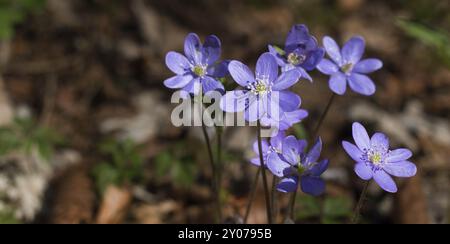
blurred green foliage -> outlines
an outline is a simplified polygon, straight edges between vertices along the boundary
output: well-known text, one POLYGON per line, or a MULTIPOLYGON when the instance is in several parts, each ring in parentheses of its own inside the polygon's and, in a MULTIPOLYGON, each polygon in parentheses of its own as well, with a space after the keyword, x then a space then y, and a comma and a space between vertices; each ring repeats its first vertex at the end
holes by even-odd
POLYGON ((161 152, 155 159, 155 166, 156 174, 157 178, 162 179, 166 177, 170 178, 176 186, 184 187, 188 187, 192 185, 195 179, 196 166, 194 158, 192 154, 190 154, 188 150, 185 150, 186 146, 184 143, 181 142, 165 151, 161 152))
POLYGON ((42 158, 49 160, 53 154, 55 146, 62 144, 63 140, 56 132, 48 128, 40 126, 31 118, 16 118, 10 126, 0 127, 0 156, 3 156, 12 152, 22 152, 27 154, 31 154, 33 150, 37 149, 38 152, 42 158))
POLYGON ((302 123, 297 123, 292 127, 293 129, 294 135, 299 139, 307 139, 308 137, 308 133, 306 129, 302 123))
POLYGON ((107 140, 99 145, 99 150, 107 160, 99 164, 93 169, 92 173, 95 180, 97 189, 99 193, 103 193, 109 185, 123 186, 129 184, 139 183, 143 178, 143 165, 144 161, 139 152, 140 147, 133 142, 134 141, 128 139, 123 141, 111 140, 107 140))
POLYGON ((399 27, 403 29, 408 35, 420 41, 424 44, 434 49, 437 56, 450 70, 450 35, 446 32, 433 29, 420 24, 403 20, 398 20, 399 27))
POLYGON ((3 209, 5 210, 0 211, 0 224, 20 224, 21 222, 14 216, 14 212, 8 209, 3 209))
POLYGON ((307 195, 302 195, 297 197, 298 206, 296 210, 296 215, 297 219, 305 221, 310 220, 318 220, 324 224, 332 224, 345 223, 350 217, 352 213, 352 204, 349 198, 341 197, 326 197, 321 199, 307 195))
POLYGON ((28 14, 35 12, 42 9, 45 5, 46 0, 0 0, 0 39, 7 39, 11 38, 14 34, 14 26, 22 22, 28 14))

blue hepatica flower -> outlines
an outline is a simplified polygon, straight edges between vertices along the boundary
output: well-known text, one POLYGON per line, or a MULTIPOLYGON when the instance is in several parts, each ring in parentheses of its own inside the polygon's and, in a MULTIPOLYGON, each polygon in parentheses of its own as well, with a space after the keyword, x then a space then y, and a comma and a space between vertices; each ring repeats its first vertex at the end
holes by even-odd
POLYGON ((279 121, 278 121, 267 116, 266 116, 261 119, 261 124, 264 126, 269 127, 276 128, 280 131, 285 131, 292 127, 295 124, 299 123, 309 115, 308 111, 307 111, 303 109, 299 109, 291 112, 286 112, 281 116, 281 120, 279 121))
POLYGON ((303 192, 315 196, 321 195, 325 190, 325 182, 320 177, 328 167, 329 161, 327 160, 318 161, 322 148, 322 142, 320 138, 308 153, 304 152, 307 145, 306 140, 298 140, 293 136, 288 136, 283 140, 281 153, 272 153, 268 155, 268 160, 267 165, 270 171, 275 175, 282 178, 277 188, 278 191, 287 193, 296 191, 299 183, 303 192))
POLYGON ((303 78, 313 81, 307 72, 314 70, 324 57, 325 52, 323 48, 319 47, 318 43, 315 37, 311 36, 308 29, 305 25, 294 25, 290 31, 287 37, 284 50, 280 50, 269 44, 269 52, 276 58, 277 62, 282 68, 283 72, 294 69, 300 70, 303 78))
POLYGON ((374 94, 376 90, 375 83, 366 75, 382 68, 383 64, 379 59, 367 59, 361 60, 365 50, 365 42, 363 38, 358 36, 350 39, 341 50, 335 41, 329 37, 324 37, 323 44, 330 59, 323 59, 318 66, 319 71, 327 75, 330 75, 329 86, 332 91, 337 94, 342 95, 346 92, 347 83, 354 92, 364 95, 369 96, 374 94))
POLYGON ((296 94, 287 90, 299 81, 301 74, 295 70, 283 73, 279 77, 278 66, 274 57, 268 53, 263 53, 257 61, 255 76, 246 65, 238 61, 231 61, 228 67, 230 73, 233 79, 244 89, 227 92, 222 98, 220 106, 223 111, 228 112, 244 112, 245 119, 250 122, 255 122, 264 117, 268 117, 280 121, 282 116, 286 112, 291 112, 298 109, 301 103, 300 97, 296 94))
MULTIPOLYGON (((268 156, 272 153, 281 153, 282 147, 282 140, 283 140, 285 136, 285 132, 284 131, 280 131, 276 136, 272 137, 271 137, 269 142, 266 140, 262 140, 262 148, 264 164, 267 164, 267 160, 268 156)), ((255 157, 250 160, 251 164, 258 167, 261 165, 260 162, 259 151, 258 142, 256 139, 253 145, 253 150, 256 155, 256 157, 255 157)))
POLYGON ((196 34, 192 33, 185 38, 184 49, 185 56, 177 52, 169 52, 166 56, 166 64, 169 69, 177 75, 164 81, 165 86, 172 89, 181 89, 184 91, 198 96, 202 87, 204 93, 215 90, 220 91, 224 91, 224 86, 216 79, 223 77, 227 74, 227 62, 216 64, 221 55, 221 44, 219 39, 213 35, 208 36, 202 45, 199 38, 196 34))
POLYGON ((343 140, 343 147, 350 157, 356 162, 355 169, 356 174, 362 179, 367 181, 373 178, 381 188, 388 192, 394 193, 397 192, 397 188, 396 184, 390 175, 398 177, 411 177, 417 174, 417 169, 415 165, 407 160, 412 157, 412 152, 407 149, 403 149, 389 150, 389 140, 386 135, 379 133, 374 134, 370 139, 367 132, 368 131, 359 123, 353 123, 353 137, 357 146, 353 144, 343 140))

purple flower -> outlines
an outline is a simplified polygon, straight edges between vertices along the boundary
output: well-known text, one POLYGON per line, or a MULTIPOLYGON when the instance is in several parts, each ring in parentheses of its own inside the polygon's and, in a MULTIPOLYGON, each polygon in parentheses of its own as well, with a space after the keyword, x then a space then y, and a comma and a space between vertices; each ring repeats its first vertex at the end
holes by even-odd
MULTIPOLYGON (((280 131, 278 134, 270 139, 270 143, 266 140, 262 140, 262 150, 263 154, 264 164, 267 164, 267 160, 268 156, 272 153, 280 153, 282 149, 282 140, 284 139, 285 135, 284 131, 280 131)), ((252 164, 258 167, 261 165, 260 162, 259 152, 258 141, 256 140, 253 144, 253 150, 256 155, 256 157, 255 157, 250 160, 251 164, 252 164)))
POLYGON ((361 60, 365 49, 365 42, 363 38, 358 36, 350 39, 341 50, 335 41, 329 37, 324 37, 323 44, 327 53, 331 60, 323 59, 318 66, 319 71, 327 75, 330 75, 329 86, 332 91, 337 94, 342 95, 346 92, 347 82, 352 90, 357 93, 368 96, 375 94, 376 88, 374 82, 366 75, 382 68, 383 64, 379 59, 367 59, 361 60))
POLYGON ((296 191, 299 183, 299 181, 303 192, 315 196, 321 195, 325 190, 325 182, 320 177, 328 167, 329 161, 327 160, 318 161, 322 147, 322 142, 320 138, 308 153, 304 153, 308 143, 304 140, 298 140, 293 136, 288 136, 283 140, 281 153, 272 153, 268 155, 268 160, 267 164, 270 171, 275 175, 282 178, 277 188, 278 191, 287 193, 296 191))
POLYGON ((269 52, 276 58, 277 62, 282 68, 283 72, 294 69, 300 70, 302 76, 312 82, 312 79, 306 71, 313 71, 323 58, 325 53, 324 49, 319 47, 316 38, 310 35, 308 28, 304 25, 294 25, 288 35, 285 44, 285 49, 281 50, 269 45, 269 52))
POLYGON ((169 52, 166 56, 166 64, 169 69, 177 75, 164 81, 165 86, 172 89, 180 89, 191 94, 198 95, 202 87, 204 93, 215 90, 220 91, 224 91, 224 86, 216 79, 223 77, 227 74, 227 62, 216 64, 221 54, 221 44, 219 39, 213 35, 208 36, 202 45, 198 36, 193 33, 191 33, 185 38, 184 49, 185 56, 176 52, 169 52))
POLYGON ((279 121, 276 120, 266 116, 261 119, 261 123, 263 126, 270 127, 278 128, 278 130, 283 131, 285 131, 292 127, 295 124, 299 123, 309 115, 309 114, 306 110, 302 109, 300 109, 290 112, 286 112, 281 116, 281 120, 279 121))
POLYGON ((415 165, 407 160, 412 157, 412 152, 407 149, 403 149, 389 150, 389 140, 386 135, 379 133, 374 134, 370 139, 367 132, 368 131, 359 123, 353 123, 353 137, 357 146, 346 141, 343 141, 343 147, 350 157, 356 162, 355 169, 356 174, 362 179, 367 181, 373 178, 381 188, 388 192, 394 193, 397 192, 397 187, 390 175, 398 177, 412 177, 417 173, 417 169, 415 165))
POLYGON ((228 92, 223 96, 220 105, 222 110, 226 112, 240 112, 245 111, 244 115, 246 120, 250 122, 254 122, 266 116, 279 121, 285 112, 291 112, 299 108, 301 101, 300 97, 294 93, 286 90, 297 83, 301 75, 298 71, 294 70, 283 73, 279 77, 278 66, 274 57, 268 53, 263 53, 257 61, 255 76, 246 65, 238 61, 231 61, 228 67, 230 73, 233 78, 245 90, 236 90, 228 92))

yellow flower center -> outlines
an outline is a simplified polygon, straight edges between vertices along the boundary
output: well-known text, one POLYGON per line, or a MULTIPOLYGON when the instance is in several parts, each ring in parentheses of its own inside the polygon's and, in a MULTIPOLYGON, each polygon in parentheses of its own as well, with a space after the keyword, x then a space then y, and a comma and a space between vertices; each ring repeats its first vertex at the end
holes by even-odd
POLYGON ((381 154, 377 153, 375 153, 369 157, 369 159, 373 164, 378 165, 380 164, 382 159, 381 154))
POLYGON ((349 64, 344 64, 346 65, 342 66, 341 70, 345 73, 349 73, 353 68, 353 64, 351 63, 347 63, 349 64))
POLYGON ((295 65, 297 65, 303 62, 304 62, 305 58, 304 55, 299 56, 298 54, 294 53, 290 53, 287 58, 287 60, 290 64, 295 65))
POLYGON ((206 69, 205 67, 200 65, 197 65, 193 67, 192 70, 194 74, 200 77, 203 77, 206 73, 206 69))

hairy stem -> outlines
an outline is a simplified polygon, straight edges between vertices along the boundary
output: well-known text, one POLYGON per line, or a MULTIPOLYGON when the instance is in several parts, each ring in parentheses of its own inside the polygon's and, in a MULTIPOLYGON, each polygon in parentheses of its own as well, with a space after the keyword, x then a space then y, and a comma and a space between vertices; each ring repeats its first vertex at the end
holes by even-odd
POLYGON ((294 214, 295 206, 297 195, 298 188, 291 195, 289 206, 287 214, 287 219, 292 219, 290 220, 294 221, 294 214))
POLYGON ((273 217, 273 219, 277 219, 277 213, 276 198, 277 179, 277 178, 274 174, 272 181, 271 198, 271 205, 272 209, 271 209, 273 217))
POLYGON ((328 113, 329 112, 336 97, 336 95, 337 94, 333 93, 329 100, 327 105, 319 120, 319 121, 314 131, 313 135, 312 140, 316 140, 317 137, 328 113))
POLYGON ((206 125, 204 124, 203 117, 203 105, 201 105, 200 108, 200 114, 202 129, 205 140, 207 147, 210 165, 212 173, 212 189, 216 203, 216 213, 217 223, 221 223, 222 219, 222 215, 221 204, 220 196, 219 187, 218 183, 217 170, 216 166, 214 162, 213 149, 212 151, 211 141, 207 131, 206 125))
POLYGON ((260 121, 257 122, 258 143, 260 162, 261 167, 261 172, 263 183, 264 190, 265 194, 266 208, 267 212, 267 216, 269 224, 273 224, 272 211, 271 204, 270 195, 267 178, 266 173, 266 166, 264 162, 262 147, 261 126, 260 121))
POLYGON ((364 186, 363 190, 360 196, 359 200, 355 209, 354 214, 352 218, 352 224, 358 224, 360 216, 361 209, 362 209, 366 200, 368 190, 369 184, 370 186, 370 181, 367 181, 364 186))

